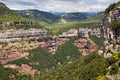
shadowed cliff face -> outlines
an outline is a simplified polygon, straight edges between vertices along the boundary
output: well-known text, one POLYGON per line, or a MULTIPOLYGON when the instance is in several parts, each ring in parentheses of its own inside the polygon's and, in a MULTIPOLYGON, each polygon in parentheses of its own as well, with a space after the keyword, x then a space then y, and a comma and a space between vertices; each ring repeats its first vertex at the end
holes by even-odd
POLYGON ((107 47, 109 47, 111 45, 118 45, 118 48, 116 49, 120 50, 119 47, 120 49, 120 3, 117 3, 113 5, 111 9, 111 5, 105 10, 107 10, 104 15, 102 27, 101 25, 101 40, 102 44, 101 45, 101 49, 107 54, 106 46, 107 47))

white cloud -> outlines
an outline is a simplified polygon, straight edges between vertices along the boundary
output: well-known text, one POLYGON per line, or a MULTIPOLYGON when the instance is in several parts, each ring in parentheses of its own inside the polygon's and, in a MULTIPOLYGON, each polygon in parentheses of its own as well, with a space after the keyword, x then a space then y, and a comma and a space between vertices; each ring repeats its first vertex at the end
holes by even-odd
POLYGON ((99 2, 105 3, 111 1, 109 0, 96 0, 99 2))
POLYGON ((95 12, 102 11, 108 6, 106 5, 99 4, 93 5, 89 5, 89 6, 82 1, 77 3, 73 3, 63 2, 54 1, 49 4, 47 4, 42 8, 45 9, 48 11, 56 11, 69 12, 95 12))
POLYGON ((86 9, 85 8, 87 7, 84 2, 73 3, 69 2, 68 2, 54 1, 49 4, 44 4, 46 5, 42 8, 47 10, 50 11, 56 11, 69 12, 86 12, 86 9))
POLYGON ((97 11, 102 11, 107 8, 107 5, 98 4, 96 5, 92 5, 88 8, 91 10, 88 11, 92 11, 95 12, 93 11, 99 12, 97 11))

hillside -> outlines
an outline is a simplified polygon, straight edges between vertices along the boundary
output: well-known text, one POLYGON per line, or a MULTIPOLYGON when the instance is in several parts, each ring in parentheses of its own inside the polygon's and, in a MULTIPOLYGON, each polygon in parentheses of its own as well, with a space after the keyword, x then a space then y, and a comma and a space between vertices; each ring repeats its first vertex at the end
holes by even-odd
POLYGON ((16 29, 25 28, 41 28, 42 26, 36 22, 32 20, 25 18, 20 15, 15 11, 8 8, 5 4, 0 2, 0 30, 16 29))
POLYGON ((79 12, 75 12, 73 13, 66 13, 59 15, 59 17, 65 19, 67 21, 79 21, 87 19, 87 14, 85 13, 79 12))
MULTIPOLYGON (((89 55, 88 56, 82 57, 73 63, 65 66, 56 70, 52 72, 47 73, 46 75, 42 75, 41 78, 41 80, 95 80, 100 76, 102 76, 106 74, 106 70, 105 67, 106 69, 108 65, 108 61, 107 63, 104 58, 95 53, 89 55)), ((104 78, 103 80, 105 80, 104 78)))
POLYGON ((0 21, 24 21, 28 20, 24 18, 19 15, 19 14, 14 11, 9 9, 5 4, 0 2, 0 21))
MULTIPOLYGON (((119 67, 118 63, 114 63, 116 62, 115 58, 110 58, 106 59, 102 56, 98 55, 95 51, 95 53, 93 53, 87 56, 82 57, 74 62, 74 63, 69 64, 63 67, 53 71, 41 76, 40 79, 41 80, 110 80, 106 77, 110 77, 107 75, 113 75, 118 73, 119 75, 120 70, 119 72, 119 67)), ((119 80, 115 78, 114 78, 113 80, 119 80)))
POLYGON ((43 21, 49 23, 60 22, 61 19, 63 19, 67 21, 67 22, 72 21, 79 21, 87 19, 91 16, 95 16, 96 14, 97 13, 83 12, 76 12, 72 13, 71 11, 71 13, 63 12, 48 12, 36 10, 17 10, 18 13, 22 16, 26 18, 34 20, 43 21))
POLYGON ((26 18, 34 20, 43 21, 49 23, 57 22, 58 21, 58 17, 50 13, 42 11, 36 10, 18 10, 17 12, 22 16, 26 18))

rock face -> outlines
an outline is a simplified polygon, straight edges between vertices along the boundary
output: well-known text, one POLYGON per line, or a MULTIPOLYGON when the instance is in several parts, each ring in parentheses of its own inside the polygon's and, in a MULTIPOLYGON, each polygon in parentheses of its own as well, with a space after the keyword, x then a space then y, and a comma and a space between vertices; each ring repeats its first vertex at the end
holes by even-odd
POLYGON ((116 45, 119 47, 116 47, 116 51, 117 49, 119 53, 120 49, 120 24, 116 25, 116 24, 113 26, 112 27, 117 27, 117 29, 110 29, 112 28, 110 26, 114 23, 112 22, 118 21, 119 23, 120 19, 120 1, 119 3, 113 4, 109 6, 106 10, 105 15, 104 13, 103 23, 101 27, 101 48, 107 56, 108 51, 109 52, 111 52, 111 48, 114 49, 116 45), (113 46, 113 47, 110 46, 114 45, 113 46))
POLYGON ((46 38, 50 38, 51 35, 48 33, 50 32, 44 29, 39 29, 31 28, 29 29, 25 29, 13 30, 15 29, 8 30, 0 31, 0 43, 4 44, 5 43, 12 42, 16 42, 30 40, 37 40, 46 38))
POLYGON ((15 26, 22 26, 25 25, 23 26, 27 25, 29 26, 36 25, 36 23, 34 22, 14 22, 10 21, 12 22, 0 22, 0 26, 4 27, 15 26))

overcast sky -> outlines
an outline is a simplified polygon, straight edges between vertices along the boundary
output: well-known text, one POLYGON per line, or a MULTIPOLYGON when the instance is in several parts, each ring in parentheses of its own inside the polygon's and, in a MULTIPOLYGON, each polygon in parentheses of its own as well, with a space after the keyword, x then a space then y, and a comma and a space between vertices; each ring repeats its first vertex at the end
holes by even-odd
POLYGON ((20 10, 31 9, 36 9, 44 11, 50 11, 65 12, 97 12, 105 10, 106 7, 107 9, 108 5, 110 5, 112 3, 120 1, 120 0, 0 0, 0 2, 4 2, 10 9, 20 10))

